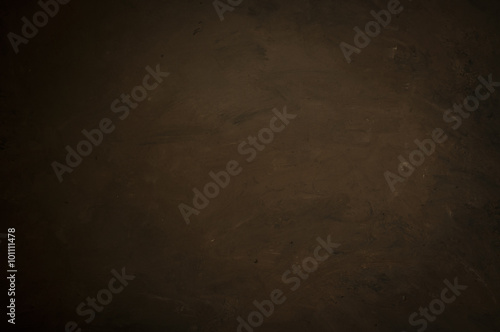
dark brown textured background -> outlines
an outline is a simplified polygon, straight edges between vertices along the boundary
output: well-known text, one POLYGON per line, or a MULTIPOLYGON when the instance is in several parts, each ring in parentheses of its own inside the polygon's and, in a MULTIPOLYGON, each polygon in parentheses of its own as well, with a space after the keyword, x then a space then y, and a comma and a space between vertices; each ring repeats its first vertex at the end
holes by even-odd
POLYGON ((20 33, 21 18, 40 10, 35 1, 2 2, 0 78, 2 206, 1 232, 16 226, 18 282, 16 331, 63 331, 66 321, 76 320, 84 331, 236 331, 236 318, 254 310, 252 301, 268 299, 273 288, 286 289, 287 299, 257 331, 417 331, 408 324, 408 316, 440 295, 444 279, 457 279, 468 287, 426 331, 500 331, 500 256, 499 89, 455 132, 441 119, 444 111, 471 93, 480 74, 500 81, 500 3, 492 0, 403 0, 404 11, 348 65, 338 47, 341 40, 352 44, 354 29, 372 19, 368 12, 385 8, 387 1, 246 0, 221 22, 210 1, 73 1, 62 7, 56 17, 15 55, 5 35, 10 31, 20 33), (209 181, 208 171, 221 171, 230 159, 241 161, 244 170, 187 226, 178 210, 178 203, 191 203, 193 186, 199 188, 209 181), (112 118, 117 128, 60 184, 50 166, 54 160, 64 162, 66 144, 74 147, 83 137, 79 131, 94 128, 103 117, 112 118), (392 194, 382 174, 387 170, 396 172, 398 154, 406 156, 415 148, 413 140, 428 138, 435 127, 446 129, 449 138, 392 194), (109 110, 109 103, 142 82, 146 66, 158 64, 171 75, 122 122, 109 110), (87 326, 74 311, 78 304, 107 286, 111 270, 124 268, 137 277, 87 326), (250 165, 237 151, 237 144, 269 124, 273 108, 284 108, 297 116, 250 165), (342 246, 292 294, 281 280, 282 273, 313 253, 317 237, 328 237, 342 246))

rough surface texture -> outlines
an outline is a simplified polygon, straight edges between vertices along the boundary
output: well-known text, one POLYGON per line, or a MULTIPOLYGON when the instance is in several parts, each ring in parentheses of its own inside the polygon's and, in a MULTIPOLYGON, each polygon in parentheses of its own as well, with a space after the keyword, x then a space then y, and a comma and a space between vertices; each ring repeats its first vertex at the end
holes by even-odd
MULTIPOLYGON (((444 112, 473 92, 481 75, 500 82, 500 6, 496 0, 426 0, 402 1, 404 10, 348 64, 338 45, 343 41, 353 45, 354 28, 373 20, 369 11, 387 9, 387 1, 309 1, 245 0, 220 21, 212 3, 205 1, 152 1, 124 0, 111 2, 71 1, 15 55, 6 34, 11 31, 20 34, 22 15, 30 18, 39 8, 35 2, 19 2, 14 9, 3 4, 0 92, 1 114, 2 230, 16 226, 18 273, 16 327, 42 331, 63 331, 67 321, 75 321, 85 331, 236 331, 238 315, 246 319, 256 308, 251 302, 268 300, 272 291, 279 287, 287 298, 255 331, 418 331, 407 322, 410 315, 439 297, 447 279, 468 286, 428 327, 427 331, 500 331, 500 217, 499 88, 454 131, 443 119, 444 112), (116 127, 60 184, 50 164, 54 161, 65 163, 66 145, 76 148, 84 129, 95 129, 103 118, 110 118, 116 127), (193 191, 211 181, 209 173, 224 170, 228 161, 237 160, 243 170, 186 225, 177 205, 183 203, 192 206, 193 191), (448 137, 404 183, 397 183, 392 193, 383 172, 397 173, 399 154, 406 158, 416 147, 414 140, 431 138, 434 128, 442 128, 448 137), (141 83, 148 66, 157 66, 171 74, 123 120, 109 108, 112 101, 141 83), (75 311, 79 304, 108 286, 112 271, 124 268, 136 278, 87 324, 75 311), (281 110, 298 115, 249 163, 238 151, 239 143, 268 126, 274 109, 281 110), (341 244, 294 292, 281 275, 313 254, 319 237, 341 244)), ((6 243, 0 244, 3 258, 6 243)))

